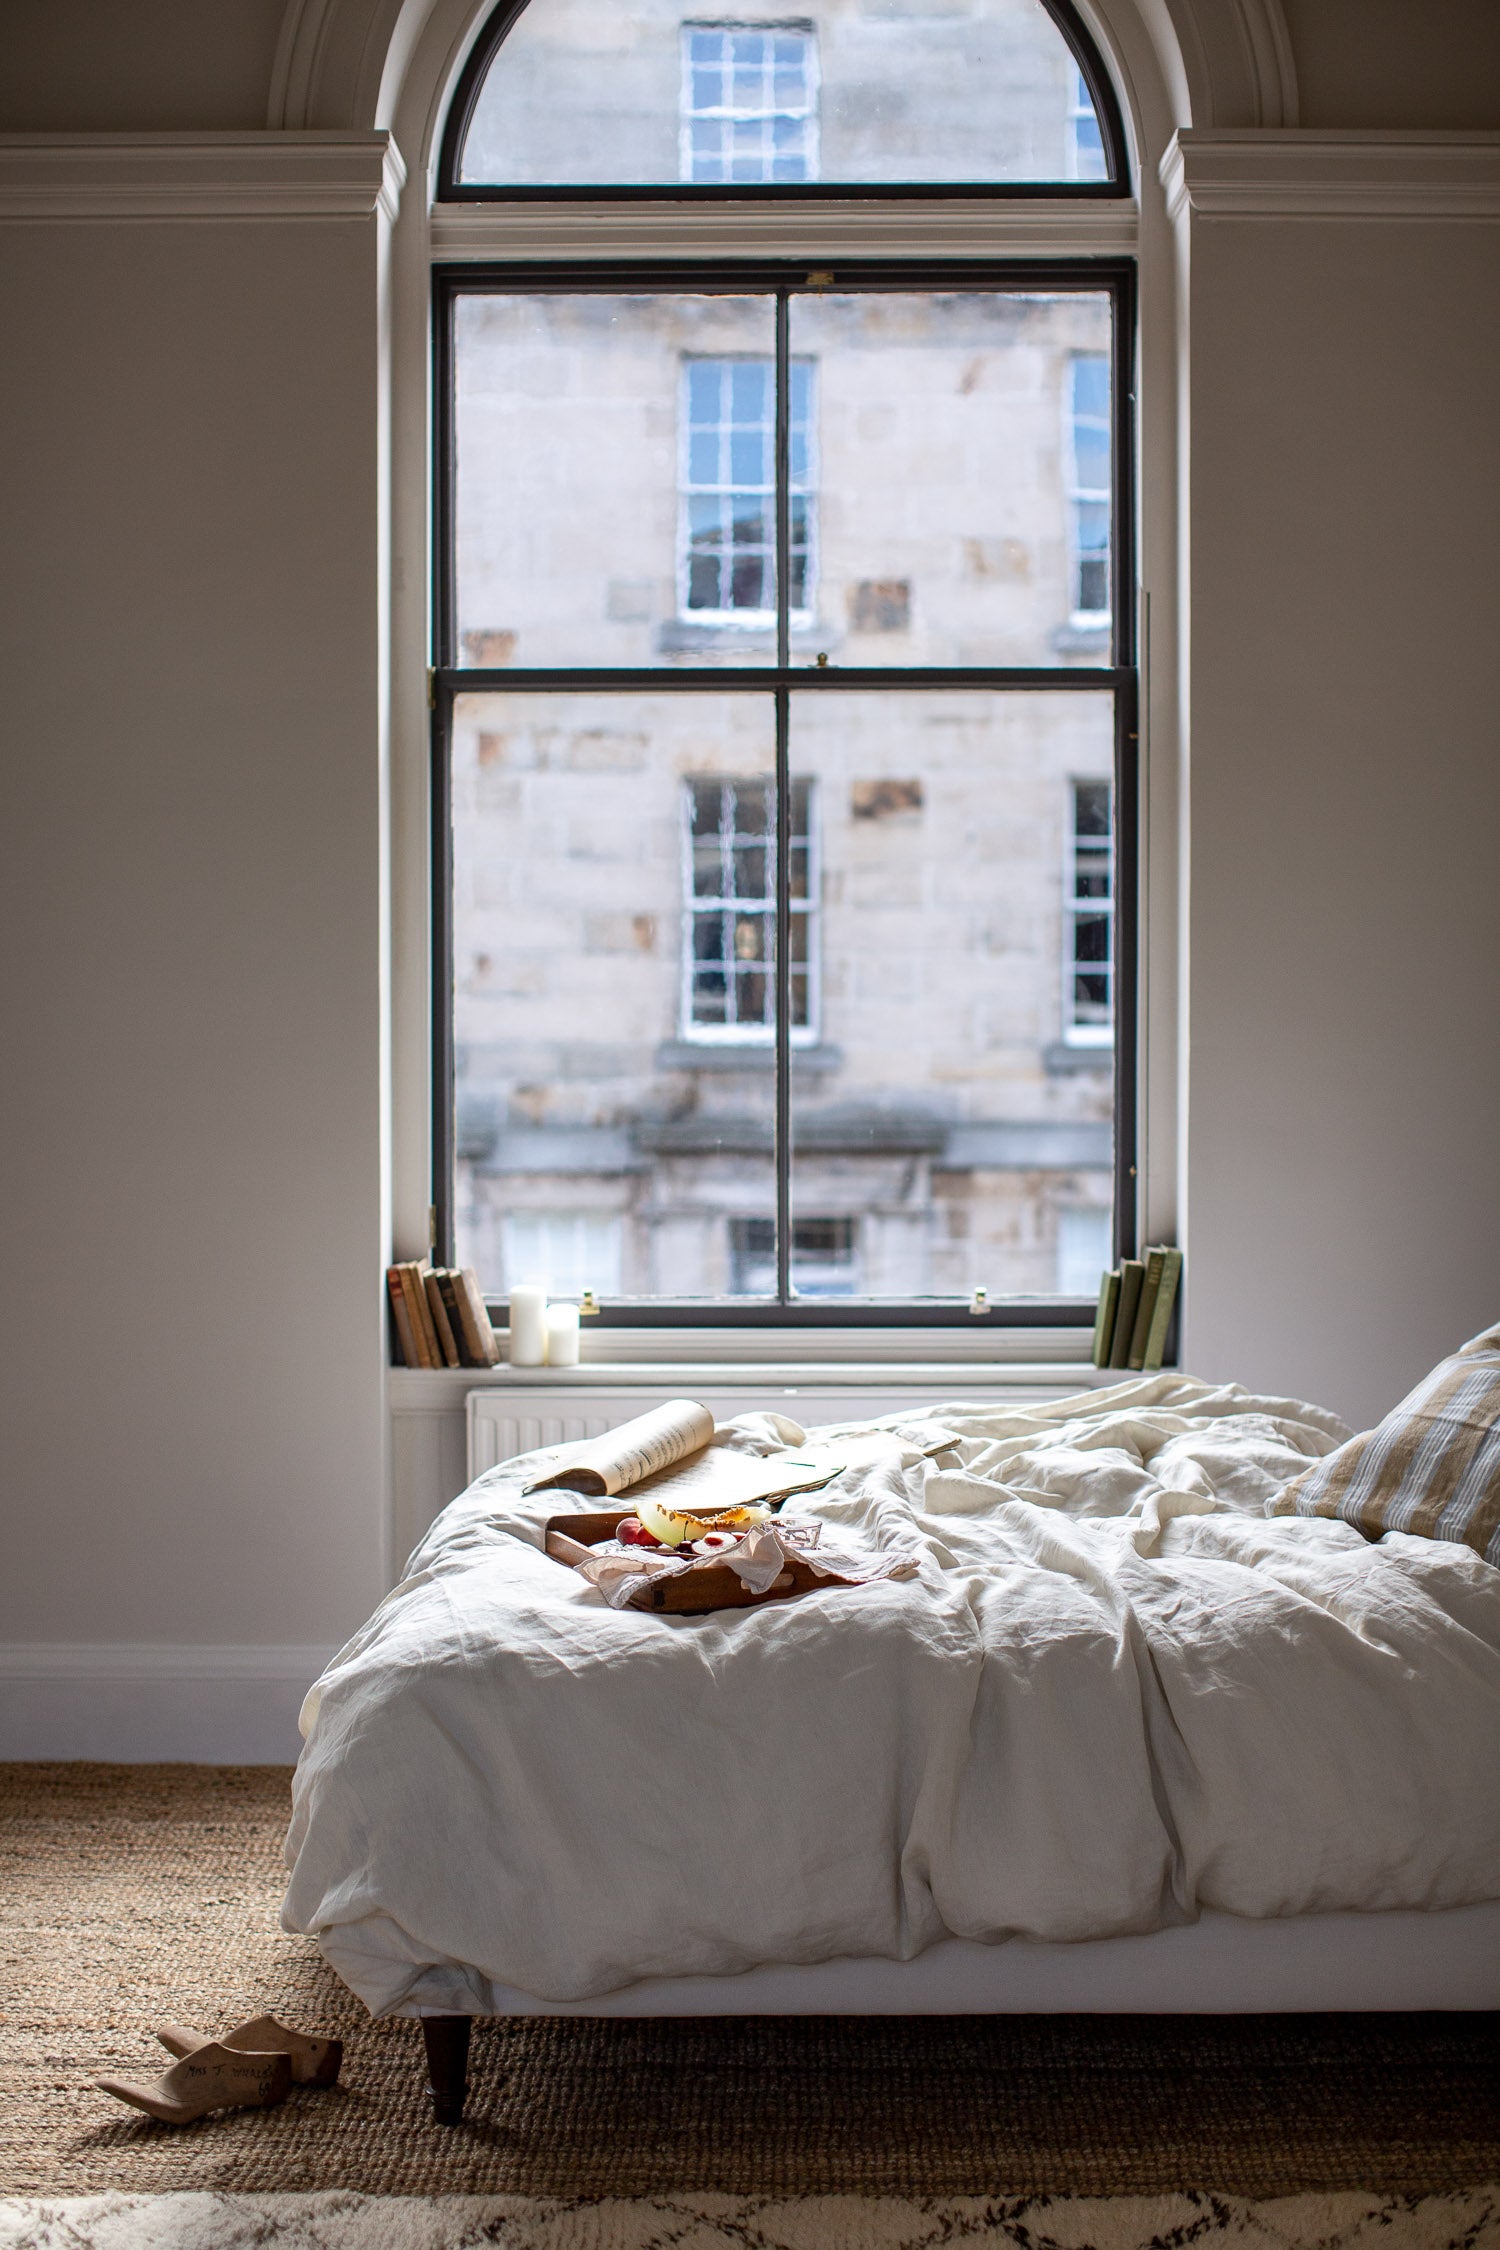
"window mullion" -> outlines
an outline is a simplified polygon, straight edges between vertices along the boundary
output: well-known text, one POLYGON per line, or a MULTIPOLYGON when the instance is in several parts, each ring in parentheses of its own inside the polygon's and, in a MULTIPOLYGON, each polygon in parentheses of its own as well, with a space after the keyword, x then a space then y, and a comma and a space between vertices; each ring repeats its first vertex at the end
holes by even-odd
MULTIPOLYGON (((789 1303, 791 1288, 790 875, 791 800, 789 768, 789 692, 783 679, 776 692, 775 1001, 776 1085, 777 1301, 789 1303)), ((790 599, 790 398, 789 295, 785 288, 777 290, 775 340, 776 380, 775 466, 776 498, 776 619, 777 667, 784 677, 789 665, 790 599)))

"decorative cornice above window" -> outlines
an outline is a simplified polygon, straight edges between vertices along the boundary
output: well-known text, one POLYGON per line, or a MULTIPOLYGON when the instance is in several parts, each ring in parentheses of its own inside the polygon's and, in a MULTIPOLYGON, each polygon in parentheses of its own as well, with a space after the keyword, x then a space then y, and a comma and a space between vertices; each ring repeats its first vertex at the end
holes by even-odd
POLYGON ((1240 131, 1179 131, 1170 143, 1159 168, 1170 216, 1290 219, 1441 220, 1495 221, 1500 218, 1500 133, 1240 131))
POLYGON ((406 175, 401 155, 388 133, 268 133, 11 135, 0 138, 0 220, 43 222, 286 220, 365 219, 380 213, 394 221, 406 175))

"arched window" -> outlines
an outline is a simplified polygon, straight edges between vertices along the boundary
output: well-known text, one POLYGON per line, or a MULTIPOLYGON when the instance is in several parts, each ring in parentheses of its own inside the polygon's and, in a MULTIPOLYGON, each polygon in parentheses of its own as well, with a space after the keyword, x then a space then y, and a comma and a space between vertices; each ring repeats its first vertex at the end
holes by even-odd
POLYGON ((670 0, 533 0, 496 9, 472 54, 451 106, 441 168, 443 197, 522 190, 695 188, 740 191, 1021 185, 1095 197, 1126 192, 1126 155, 1114 90, 1067 0, 757 0, 719 9, 670 0))
POLYGON ((1136 692, 1133 581, 1134 273, 1128 258, 944 245, 939 215, 912 256, 904 210, 1092 207, 1130 193, 1119 114, 1101 62, 1063 0, 760 0, 723 11, 664 0, 535 0, 492 16, 454 94, 439 173, 446 204, 586 206, 547 257, 499 223, 472 255, 436 266, 437 569, 433 682, 438 884, 437 1201, 441 1250, 499 1296, 519 1282, 600 1296, 606 1322, 1083 1324, 1102 1267, 1134 1249, 1136 692), (835 205, 826 259, 800 247, 835 205), (869 220, 857 250, 838 231, 861 209, 869 220), (602 211, 628 211, 600 256, 602 211))

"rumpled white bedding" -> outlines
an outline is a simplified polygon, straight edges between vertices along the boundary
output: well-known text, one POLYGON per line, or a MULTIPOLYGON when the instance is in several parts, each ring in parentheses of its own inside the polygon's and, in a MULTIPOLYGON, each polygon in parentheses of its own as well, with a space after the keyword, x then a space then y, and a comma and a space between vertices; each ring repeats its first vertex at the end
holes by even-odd
MULTIPOLYGON (((1264 1517, 1266 1498, 1348 1433, 1320 1409, 1164 1374, 1057 1402, 1003 1410, 959 1403, 848 1430, 885 1435, 877 1462, 787 1506, 871 1547, 915 1549, 919 1576, 695 1619, 618 1610, 539 1547, 556 1496, 519 1493, 558 1448, 491 1471, 442 1513, 398 1586, 308 1696, 282 1925, 316 1935, 331 1963, 375 2013, 469 1994, 482 2012, 497 1984, 553 1999, 595 1996, 646 1976, 718 1973, 848 1955, 910 1957, 941 1937, 1088 1939, 1188 1922, 1207 1906, 1250 1917, 1463 1904, 1500 1896, 1500 1573, 1465 1547, 1397 1534, 1374 1543, 1338 1520, 1264 1517)), ((758 1450, 808 1433, 764 1414, 723 1426, 718 1441, 758 1450)))

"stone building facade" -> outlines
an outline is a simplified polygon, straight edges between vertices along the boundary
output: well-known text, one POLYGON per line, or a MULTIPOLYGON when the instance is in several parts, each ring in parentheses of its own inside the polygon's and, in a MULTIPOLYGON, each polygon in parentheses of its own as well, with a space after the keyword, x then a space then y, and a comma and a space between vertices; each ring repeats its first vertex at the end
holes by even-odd
MULTIPOLYGON (((1112 699, 1103 691, 829 687, 841 667, 1108 664, 1110 302, 1101 292, 839 291, 791 301, 791 662, 824 679, 792 694, 793 1281, 802 1294, 885 1298, 1092 1291, 1109 1253, 1112 1145, 1112 699)), ((553 692, 473 692, 458 698, 452 740, 458 1250, 498 1292, 523 1279, 610 1296, 756 1296, 774 1285, 774 708, 771 694, 670 685, 685 668, 757 667, 774 659, 774 330, 771 298, 705 289, 634 295, 531 290, 463 295, 456 304, 458 627, 462 662, 577 671, 553 692), (662 679, 626 694, 589 688, 596 667, 641 667, 662 679)), ((877 62, 890 0, 841 0, 802 18, 755 6, 725 25, 579 0, 532 0, 512 82, 502 49, 470 136, 482 177, 505 162, 507 116, 520 177, 557 178, 559 121, 580 78, 595 107, 572 123, 603 175, 787 159, 862 177, 873 147, 964 146, 973 107, 950 82, 946 115, 907 100, 903 140, 859 141, 854 122, 881 114, 877 62), (579 47, 602 20, 624 53, 614 80, 578 66, 579 47), (744 95, 737 116, 698 99, 705 87, 744 95), (601 82, 618 89, 620 115, 600 117, 601 82)), ((935 20, 1013 74, 1011 161, 1077 176, 1077 71, 1041 8, 955 3, 935 20)))

